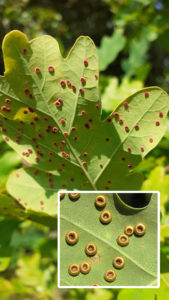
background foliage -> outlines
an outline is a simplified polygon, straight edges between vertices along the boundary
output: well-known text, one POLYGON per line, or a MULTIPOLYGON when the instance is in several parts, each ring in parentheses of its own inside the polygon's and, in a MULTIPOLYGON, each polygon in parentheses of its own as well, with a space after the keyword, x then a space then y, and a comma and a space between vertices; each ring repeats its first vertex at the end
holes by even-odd
MULTIPOLYGON (((39 1, 27 0, 0 0, 0 45, 5 34, 11 30, 16 29, 22 30, 31 39, 42 34, 49 34, 59 40, 61 51, 65 55, 79 35, 89 35, 94 41, 98 48, 101 72, 100 81, 100 91, 103 101, 103 118, 107 115, 119 102, 132 93, 145 86, 158 85, 169 93, 169 46, 168 42, 169 30, 169 5, 168 1, 142 0, 95 0, 91 1, 86 0, 80 5, 78 0, 67 0, 61 1, 43 0, 39 1)), ((168 130, 160 143, 137 168, 144 174, 143 190, 159 190, 161 194, 161 288, 157 290, 93 290, 89 291, 84 289, 66 291, 57 289, 56 275, 57 271, 57 238, 56 231, 29 221, 21 221, 12 220, 0 215, 0 299, 71 299, 86 300, 103 299, 107 300, 116 299, 133 299, 137 297, 144 299, 154 299, 154 294, 158 295, 158 300, 164 298, 169 291, 169 164, 169 119, 168 122, 168 130)), ((7 177, 11 171, 25 163, 0 139, 0 190, 2 196, 7 177)), ((0 50, 0 75, 4 69, 2 55, 0 50)))

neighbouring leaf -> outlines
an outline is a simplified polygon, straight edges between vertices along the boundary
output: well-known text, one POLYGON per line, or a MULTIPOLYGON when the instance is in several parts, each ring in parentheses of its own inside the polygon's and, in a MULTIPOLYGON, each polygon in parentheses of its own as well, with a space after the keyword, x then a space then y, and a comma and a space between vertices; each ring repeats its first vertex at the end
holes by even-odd
POLYGON ((161 225, 160 228, 160 240, 164 242, 166 241, 164 240, 169 240, 169 218, 168 216, 167 223, 161 225))
POLYGON ((169 150, 169 117, 167 117, 167 123, 166 121, 167 129, 164 136, 165 138, 161 140, 160 145, 160 147, 164 149, 169 150))
POLYGON ((105 300, 113 300, 114 298, 113 292, 111 290, 99 289, 95 289, 91 291, 88 291, 87 295, 86 296, 85 300, 96 300, 94 299, 100 300, 104 299, 105 300))
POLYGON ((0 272, 4 271, 8 266, 11 260, 12 248, 10 245, 11 235, 12 237, 13 232, 18 226, 19 222, 15 220, 2 219, 1 221, 0 219, 0 272))
POLYGON ((169 105, 168 96, 164 91, 157 87, 146 88, 132 95, 119 105, 113 113, 105 120, 101 122, 101 105, 98 88, 98 60, 96 47, 89 37, 80 37, 75 44, 66 58, 61 56, 57 41, 49 36, 41 36, 29 42, 24 34, 18 31, 13 31, 5 37, 3 44, 3 50, 5 69, 5 76, 0 77, 0 110, 1 118, 0 123, 5 141, 23 157, 28 166, 33 166, 18 171, 21 176, 17 177, 16 172, 12 173, 7 184, 7 189, 11 196, 21 200, 20 204, 28 210, 55 215, 57 211, 57 189, 101 190, 108 189, 125 190, 140 189, 143 175, 135 173, 134 169, 144 156, 156 146, 165 132, 166 126, 165 118, 167 114, 169 105), (40 201, 44 202, 43 206, 40 201))
POLYGON ((142 82, 138 80, 130 80, 126 77, 125 76, 120 84, 117 77, 112 77, 114 78, 109 79, 109 82, 105 89, 105 90, 102 96, 102 107, 104 110, 109 112, 115 109, 120 102, 127 97, 132 95, 134 93, 143 88, 143 82, 142 82))
POLYGON ((1 272, 7 269, 8 266, 11 260, 11 248, 10 250, 8 249, 0 249, 0 272, 1 272))
POLYGON ((155 168, 157 166, 161 166, 165 163, 166 159, 166 157, 162 156, 158 158, 154 156, 149 156, 141 162, 135 169, 135 171, 140 172, 146 172, 149 176, 149 174, 153 168, 155 168))
POLYGON ((21 160, 19 156, 16 152, 12 151, 6 151, 0 158, 0 187, 2 187, 3 186, 5 181, 6 181, 7 177, 12 170, 17 167, 19 167, 21 160))
POLYGON ((30 255, 25 255, 21 254, 18 259, 16 268, 15 275, 10 278, 6 280, 0 277, 0 291, 1 299, 6 300, 11 298, 16 299, 36 299, 41 300, 39 299, 47 300, 52 299, 58 292, 53 290, 56 289, 56 267, 51 263, 46 269, 46 260, 42 258, 38 252, 30 255), (38 295, 38 299, 36 296, 34 295, 38 295))
POLYGON ((167 274, 161 274, 160 287, 159 289, 124 289, 119 292, 117 299, 120 300, 124 300, 122 299, 129 300, 133 300, 135 299, 140 300, 144 299, 145 300, 156 300, 154 299, 162 300, 168 297, 169 289, 169 273, 165 273, 167 274))
POLYGON ((126 39, 123 34, 121 30, 115 30, 112 35, 113 36, 107 37, 106 36, 102 38, 100 47, 98 49, 99 62, 100 70, 103 71, 107 68, 109 64, 113 62, 124 47, 126 43, 126 39))
POLYGON ((165 135, 168 140, 169 140, 169 118, 167 116, 167 130, 165 135))
POLYGON ((142 190, 156 190, 160 192, 160 201, 161 211, 164 212, 165 210, 164 204, 166 203, 169 198, 169 174, 166 174, 165 169, 163 166, 158 166, 152 170, 148 178, 144 181, 142 186, 142 190))
POLYGON ((12 283, 5 279, 1 277, 0 278, 0 293, 1 297, 5 297, 1 299, 10 299, 6 297, 10 296, 8 295, 13 292, 13 288, 12 283))
POLYGON ((125 72, 125 75, 129 77, 130 77, 136 73, 140 68, 144 68, 144 63, 145 65, 145 72, 148 71, 149 71, 150 67, 149 65, 147 70, 147 65, 145 64, 147 59, 147 53, 151 42, 156 39, 157 36, 156 33, 152 32, 151 28, 147 27, 142 31, 142 32, 140 36, 132 40, 130 44, 129 54, 129 58, 123 60, 122 63, 122 67, 125 72))
MULTIPOLYGON (((150 203, 143 207, 135 208, 124 202, 124 194, 119 194, 121 200, 114 194, 103 194, 107 199, 107 203, 105 209, 112 213, 112 220, 108 225, 103 225, 100 221, 100 216, 101 210, 95 208, 95 200, 96 194, 81 194, 79 199, 75 201, 70 200, 68 193, 60 203, 60 251, 61 255, 60 260, 60 286, 89 286, 96 282, 101 286, 145 286, 156 285, 157 273, 157 194, 149 194, 150 198, 150 203), (130 237, 129 245, 125 247, 121 247, 117 242, 117 237, 124 232, 124 228, 128 225, 134 225, 139 222, 145 223, 147 229, 145 235, 139 238, 134 235, 130 237), (113 260, 116 256, 122 256, 125 260, 125 264, 122 270, 116 270, 117 277, 115 281, 110 283, 104 280, 104 272, 109 269, 114 269, 112 264, 113 260), (85 275, 81 273, 77 276, 73 276, 69 275, 68 270, 69 265, 73 263, 81 264, 83 262, 87 262, 91 264, 91 271, 85 275), (71 246, 66 243, 64 235, 71 230, 76 231, 79 235, 79 240, 75 245, 71 246), (92 257, 87 256, 85 252, 85 246, 89 243, 95 243, 98 249, 96 255, 92 257)), ((142 201, 138 194, 128 194, 130 202, 134 197, 142 205, 142 201)))
POLYGON ((36 253, 30 257, 29 256, 27 257, 22 255, 18 261, 18 267, 16 271, 16 275, 20 278, 20 283, 21 281, 22 285, 27 287, 27 289, 39 291, 41 291, 42 294, 45 293, 47 282, 50 278, 51 274, 53 270, 51 269, 48 270, 48 274, 47 274, 44 269, 43 273, 41 269, 41 264, 43 264, 43 260, 40 256, 40 253, 36 253))
POLYGON ((169 234, 167 234, 167 238, 166 236, 164 242, 161 242, 160 255, 160 273, 163 275, 167 272, 169 271, 169 234))

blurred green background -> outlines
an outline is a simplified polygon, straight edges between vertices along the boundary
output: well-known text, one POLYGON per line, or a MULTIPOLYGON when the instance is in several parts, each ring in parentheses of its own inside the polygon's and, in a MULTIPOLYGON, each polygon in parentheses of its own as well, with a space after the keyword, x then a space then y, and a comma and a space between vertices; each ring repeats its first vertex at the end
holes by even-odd
MULTIPOLYGON (((81 1, 75 0, 39 0, 35 1, 31 0, 0 0, 0 39, 1 45, 5 34, 14 29, 18 29, 24 32, 31 39, 43 34, 50 34, 59 41, 62 54, 66 55, 79 35, 89 35, 94 41, 98 49, 100 65, 100 90, 103 106, 103 119, 121 101, 132 93, 145 86, 158 85, 169 93, 169 1, 141 0, 85 0, 81 1)), ((155 300, 164 299, 169 293, 169 153, 169 120, 168 118, 166 135, 159 144, 138 167, 138 171, 143 172, 144 176, 143 190, 159 190, 161 194, 161 287, 157 290, 152 289, 140 290, 127 289, 117 290, 106 290, 102 289, 92 290, 57 290, 57 232, 46 227, 27 221, 11 220, 0 215, 0 299, 23 300, 31 299, 44 300, 76 299, 81 300, 117 300, 125 299, 129 300, 142 299, 155 300)), ((12 170, 24 164, 14 151, 7 146, 0 136, 0 190, 3 191, 7 177, 12 170)), ((3 75, 4 69, 2 51, 0 51, 0 74, 3 75)))

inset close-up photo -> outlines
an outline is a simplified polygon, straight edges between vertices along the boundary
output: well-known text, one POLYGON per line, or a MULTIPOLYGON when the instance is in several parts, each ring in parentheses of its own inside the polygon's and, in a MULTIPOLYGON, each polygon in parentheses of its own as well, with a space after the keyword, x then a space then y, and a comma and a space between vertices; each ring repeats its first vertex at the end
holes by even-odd
POLYGON ((103 192, 71 192, 63 193, 59 192, 58 219, 58 286, 62 288, 69 287, 159 287, 159 236, 158 232, 159 224, 159 192, 103 192))

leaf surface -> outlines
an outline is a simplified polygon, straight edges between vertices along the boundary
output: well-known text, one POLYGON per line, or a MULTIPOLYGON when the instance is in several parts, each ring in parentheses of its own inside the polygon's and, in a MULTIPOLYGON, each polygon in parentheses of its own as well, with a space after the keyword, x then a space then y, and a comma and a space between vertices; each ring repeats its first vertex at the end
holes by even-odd
POLYGON ((37 210, 35 205, 32 209, 28 208, 30 209, 27 208, 27 203, 25 202, 22 203, 21 198, 17 199, 16 200, 7 194, 3 191, 1 191, 0 194, 0 216, 5 216, 8 220, 9 218, 21 220, 28 219, 50 227, 56 229, 57 227, 57 220, 55 215, 51 213, 50 215, 47 209, 44 212, 44 208, 42 204, 43 203, 36 202, 40 204, 37 210))
MULTIPOLYGON (((67 193, 65 197, 60 203, 60 251, 61 255, 60 262, 60 282, 61 286, 89 286, 95 282, 102 286, 140 286, 153 285, 157 277, 157 194, 152 194, 149 204, 142 209, 134 208, 128 205, 122 200, 115 198, 115 194, 104 194, 107 199, 107 204, 105 210, 109 210, 112 214, 112 220, 108 225, 103 225, 99 219, 101 211, 96 209, 94 202, 97 194, 82 194, 78 200, 74 201, 70 200, 67 193), (134 226, 137 222, 143 222, 147 228, 145 235, 139 238, 134 235, 130 237, 130 241, 128 246, 124 247, 119 246, 116 240, 119 234, 123 234, 125 226, 130 225, 134 226), (114 269, 112 264, 113 260, 116 256, 122 256, 125 260, 125 264, 124 268, 120 270, 116 270, 117 278, 112 284, 104 280, 104 272, 109 269, 114 269), (91 264, 91 271, 86 275, 80 274, 74 277, 68 274, 68 266, 73 263, 81 264, 83 262, 87 262, 91 264), (73 246, 68 245, 65 240, 65 234, 71 230, 76 231, 79 235, 79 241, 73 246), (85 246, 89 243, 95 243, 98 249, 97 254, 93 257, 88 257, 85 252, 85 246)), ((136 200, 139 194, 135 194, 136 200)))

